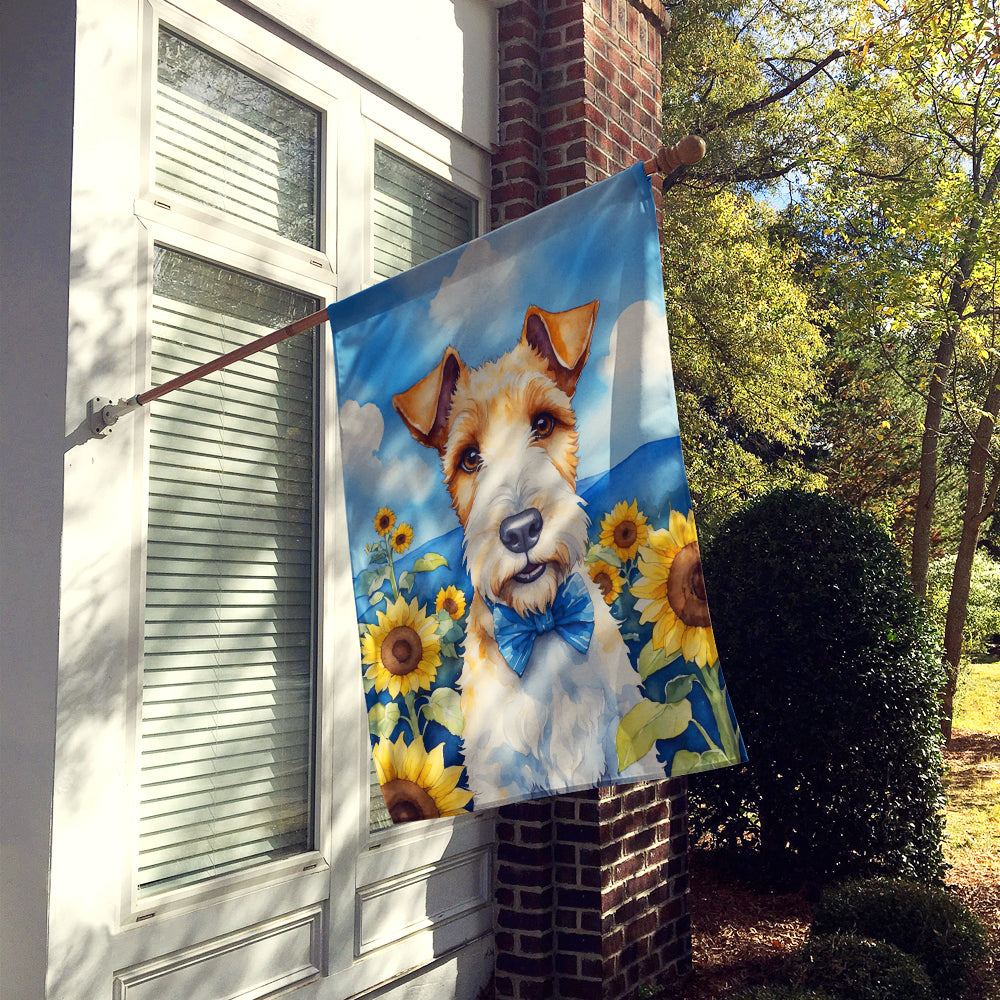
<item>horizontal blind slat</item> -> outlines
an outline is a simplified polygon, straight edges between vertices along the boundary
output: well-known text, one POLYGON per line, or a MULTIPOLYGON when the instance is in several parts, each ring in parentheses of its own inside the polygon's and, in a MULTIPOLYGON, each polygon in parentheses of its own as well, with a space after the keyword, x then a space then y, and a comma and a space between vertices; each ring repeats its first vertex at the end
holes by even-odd
MULTIPOLYGON (((140 893, 181 885, 264 862, 276 855, 309 849, 313 689, 314 443, 313 338, 289 351, 273 349, 178 391, 151 409, 142 721, 140 728, 140 792, 142 799, 138 852, 140 893)), ((153 381, 165 381, 285 323, 281 313, 253 314, 270 300, 304 314, 315 310, 315 302, 302 295, 298 304, 260 281, 257 295, 244 277, 159 248, 154 274, 153 381), (216 296, 215 281, 235 291, 229 299, 216 296)))

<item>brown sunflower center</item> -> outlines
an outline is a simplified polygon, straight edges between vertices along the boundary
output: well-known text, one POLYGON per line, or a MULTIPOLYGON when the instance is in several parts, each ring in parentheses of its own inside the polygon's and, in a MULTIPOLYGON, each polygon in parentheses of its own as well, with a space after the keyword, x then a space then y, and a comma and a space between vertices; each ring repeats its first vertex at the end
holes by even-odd
POLYGON ((613 582, 607 571, 601 571, 593 578, 600 590, 604 598, 613 591, 613 582))
POLYGON ((453 618, 457 616, 459 612, 457 601, 452 597, 450 596, 445 598, 442 604, 442 608, 453 618))
POLYGON ((709 612, 698 543, 694 541, 684 546, 674 557, 667 580, 667 596, 670 606, 678 618, 686 625, 696 627, 708 627, 711 623, 709 612))
POLYGON ((425 789, 413 781, 396 778, 381 786, 387 808, 394 823, 398 823, 439 817, 440 813, 436 803, 425 789))
POLYGON ((384 533, 390 529, 391 525, 391 518, 387 515, 382 515, 378 520, 378 530, 384 533))
POLYGON ((615 525, 613 536, 615 545, 621 549, 628 549, 635 544, 638 534, 638 530, 634 521, 628 520, 624 520, 615 525))
POLYGON ((380 657, 383 667, 392 674, 402 676, 416 669, 420 661, 422 653, 422 644, 419 636, 413 628, 403 624, 392 629, 382 642, 380 649, 380 657))

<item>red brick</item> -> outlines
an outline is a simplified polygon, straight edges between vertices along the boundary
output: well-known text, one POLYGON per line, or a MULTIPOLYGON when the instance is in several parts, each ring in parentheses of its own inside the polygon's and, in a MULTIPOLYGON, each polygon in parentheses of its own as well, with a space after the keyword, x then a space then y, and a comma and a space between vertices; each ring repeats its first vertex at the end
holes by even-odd
POLYGON ((558 66, 565 66, 585 59, 585 45, 582 38, 564 43, 560 47, 544 50, 542 56, 542 65, 544 69, 552 69, 558 66))
POLYGON ((601 955, 602 941, 601 935, 567 931, 559 931, 556 936, 556 944, 559 951, 581 953, 593 955, 601 955))
POLYGON ((547 172, 547 181, 550 186, 555 185, 566 185, 586 177, 585 163, 581 162, 577 162, 552 169, 547 172))
POLYGON ((565 977, 560 982, 560 996, 572 1000, 602 1000, 605 996, 603 984, 600 980, 583 979, 572 977, 565 977))
POLYGON ((510 123, 502 130, 505 141, 514 141, 522 139, 535 144, 540 143, 541 137, 539 130, 529 123, 525 121, 515 121, 510 123))

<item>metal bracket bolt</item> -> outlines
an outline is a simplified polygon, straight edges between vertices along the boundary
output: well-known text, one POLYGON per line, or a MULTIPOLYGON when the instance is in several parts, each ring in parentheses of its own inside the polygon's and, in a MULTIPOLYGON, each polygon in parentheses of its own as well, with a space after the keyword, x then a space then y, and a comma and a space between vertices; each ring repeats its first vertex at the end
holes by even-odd
POLYGON ((94 437, 103 438, 110 434, 113 427, 121 415, 137 408, 139 404, 135 396, 127 400, 121 399, 116 403, 108 398, 97 396, 87 401, 87 414, 89 427, 94 437))

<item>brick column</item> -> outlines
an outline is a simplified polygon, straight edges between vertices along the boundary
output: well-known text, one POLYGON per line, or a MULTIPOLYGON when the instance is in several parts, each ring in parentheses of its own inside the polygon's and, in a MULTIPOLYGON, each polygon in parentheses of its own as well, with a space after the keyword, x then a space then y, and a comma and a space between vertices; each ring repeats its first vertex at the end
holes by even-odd
MULTIPOLYGON (((571 999, 624 1000, 640 986, 683 974, 690 966, 690 927, 687 909, 687 832, 686 781, 680 778, 557 797, 501 808, 497 822, 496 915, 496 997, 517 1000, 571 999)), ((660 143, 660 44, 669 19, 661 0, 515 0, 499 9, 499 137, 493 161, 492 223, 494 227, 525 215, 650 156, 660 143)))

